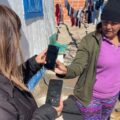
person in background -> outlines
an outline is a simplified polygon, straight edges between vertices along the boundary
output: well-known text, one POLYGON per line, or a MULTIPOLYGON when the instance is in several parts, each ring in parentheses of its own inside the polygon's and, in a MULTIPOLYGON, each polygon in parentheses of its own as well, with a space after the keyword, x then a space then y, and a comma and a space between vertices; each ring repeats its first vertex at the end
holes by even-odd
POLYGON ((15 12, 11 9, 5 6, 1 5, 0 6, 0 120, 54 120, 59 112, 61 112, 63 107, 62 101, 60 102, 60 106, 56 107, 53 107, 47 104, 44 105, 38 108, 36 103, 32 95, 29 91, 25 84, 29 80, 28 78, 32 77, 45 63, 45 55, 46 51, 43 52, 38 55, 34 56, 30 59, 25 62, 24 64, 19 67, 18 66, 18 56, 21 56, 19 41, 20 43, 20 36, 21 22, 19 18, 15 12))
POLYGON ((101 23, 97 26, 97 30, 96 31, 91 33, 84 37, 80 44, 75 58, 71 64, 72 65, 66 66, 59 61, 56 62, 57 65, 55 69, 56 75, 59 77, 68 78, 75 78, 76 76, 80 76, 79 77, 74 90, 74 96, 76 100, 76 105, 79 109, 82 114, 83 120, 105 120, 109 119, 109 117, 114 107, 119 95, 120 87, 120 13, 119 9, 120 5, 120 0, 109 0, 106 4, 103 10, 101 17, 101 23))

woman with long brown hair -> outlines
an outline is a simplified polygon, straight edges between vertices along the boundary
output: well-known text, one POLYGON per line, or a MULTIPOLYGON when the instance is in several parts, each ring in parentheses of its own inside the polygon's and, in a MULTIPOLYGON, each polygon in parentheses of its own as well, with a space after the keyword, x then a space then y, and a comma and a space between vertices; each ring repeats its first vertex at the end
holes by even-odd
MULTIPOLYGON (((40 108, 37 108, 36 102, 35 101, 33 97, 27 88, 25 84, 26 83, 27 83, 29 78, 33 76, 45 63, 45 55, 46 51, 43 52, 38 55, 33 57, 27 61, 20 67, 18 67, 18 58, 21 58, 22 58, 19 41, 20 43, 20 36, 21 22, 19 18, 15 12, 6 6, 0 5, 0 120, 47 120, 51 120, 55 119, 57 112, 61 112, 62 108, 62 102, 59 107, 55 108, 52 107, 48 105, 44 105, 40 108)), ((21 63, 22 63, 22 59, 21 59, 21 63)))

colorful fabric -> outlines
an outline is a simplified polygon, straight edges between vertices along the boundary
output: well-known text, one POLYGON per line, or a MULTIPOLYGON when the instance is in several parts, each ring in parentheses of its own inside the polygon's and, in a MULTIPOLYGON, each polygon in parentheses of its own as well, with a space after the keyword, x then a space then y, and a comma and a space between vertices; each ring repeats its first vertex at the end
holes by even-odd
POLYGON ((108 120, 109 117, 114 107, 118 97, 118 95, 115 96, 107 99, 100 99, 93 97, 92 100, 89 105, 85 107, 86 106, 83 106, 78 100, 76 103, 79 109, 83 116, 83 120, 108 120))

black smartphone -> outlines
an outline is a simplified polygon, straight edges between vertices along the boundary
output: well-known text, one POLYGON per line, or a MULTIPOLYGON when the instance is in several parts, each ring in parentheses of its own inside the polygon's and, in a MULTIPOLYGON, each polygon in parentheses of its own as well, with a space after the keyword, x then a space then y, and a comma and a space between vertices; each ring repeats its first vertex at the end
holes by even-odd
POLYGON ((48 88, 46 100, 46 103, 56 107, 59 106, 61 94, 62 90, 63 80, 53 79, 51 79, 49 83, 48 88))
POLYGON ((49 45, 48 48, 46 56, 46 62, 48 62, 44 65, 45 67, 46 68, 52 70, 54 70, 55 66, 55 63, 58 55, 59 49, 59 47, 53 45, 49 45))

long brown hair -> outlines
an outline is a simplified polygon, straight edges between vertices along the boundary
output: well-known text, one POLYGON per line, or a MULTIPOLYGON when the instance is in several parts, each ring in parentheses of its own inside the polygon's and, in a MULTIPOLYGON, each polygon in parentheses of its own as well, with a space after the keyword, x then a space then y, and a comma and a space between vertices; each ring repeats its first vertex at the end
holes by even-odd
POLYGON ((24 85, 23 80, 22 73, 20 69, 18 69, 18 64, 17 60, 18 52, 20 57, 21 55, 19 42, 20 40, 20 35, 21 23, 20 19, 16 13, 11 9, 5 6, 1 5, 0 6, 0 74, 4 75, 7 78, 11 81, 11 83, 15 85, 23 90, 27 90, 27 87, 24 85))

